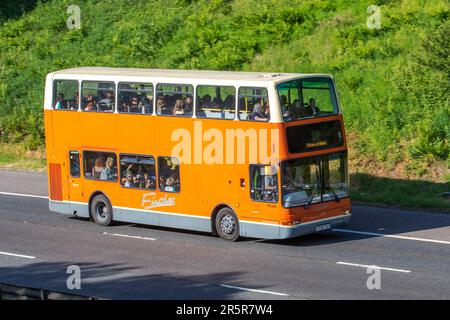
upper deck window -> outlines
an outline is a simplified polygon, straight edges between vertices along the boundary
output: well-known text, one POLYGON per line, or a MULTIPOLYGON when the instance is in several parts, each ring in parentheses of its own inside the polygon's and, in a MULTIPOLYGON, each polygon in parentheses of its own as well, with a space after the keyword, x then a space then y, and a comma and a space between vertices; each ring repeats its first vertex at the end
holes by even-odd
POLYGON ((194 90, 192 85, 186 84, 157 84, 157 90, 156 111, 158 115, 172 116, 185 117, 192 117, 193 113, 193 94, 194 90))
POLYGON ((202 118, 229 119, 235 119, 235 95, 236 91, 234 87, 228 86, 198 85, 197 88, 197 99, 196 103, 197 111, 197 117, 202 118))
POLYGON ((119 83, 118 88, 118 101, 119 99, 118 112, 121 113, 146 114, 153 114, 153 85, 146 83, 119 83))
POLYGON ((115 98, 115 83, 113 82, 82 81, 82 93, 83 97, 82 102, 82 110, 85 111, 110 112, 114 112, 115 98))
POLYGON ((70 110, 74 111, 78 110, 79 106, 79 85, 78 81, 74 80, 56 80, 54 83, 54 88, 53 109, 58 110, 70 110))
POLYGON ((266 88, 254 87, 240 87, 239 90, 239 120, 267 121, 270 119, 268 95, 266 88))
POLYGON ((279 84, 277 88, 282 114, 285 121, 290 121, 302 119, 333 115, 338 113, 338 109, 335 92, 332 79, 328 78, 307 78, 303 79, 298 79, 279 84))

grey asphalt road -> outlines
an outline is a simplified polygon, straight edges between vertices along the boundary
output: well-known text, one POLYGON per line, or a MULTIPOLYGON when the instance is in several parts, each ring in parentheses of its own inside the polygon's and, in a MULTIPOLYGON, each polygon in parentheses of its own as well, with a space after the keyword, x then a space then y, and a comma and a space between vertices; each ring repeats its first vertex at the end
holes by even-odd
POLYGON ((44 174, 0 170, 0 282, 115 299, 450 299, 450 214, 416 212, 355 205, 351 224, 343 229, 282 241, 268 241, 248 239, 235 243, 226 242, 208 234, 130 224, 121 224, 104 228, 84 219, 75 218, 48 211, 47 180, 44 174), (66 282, 69 276, 67 267, 77 265, 81 271, 81 290, 68 290, 66 282), (373 273, 368 273, 367 266, 377 266, 380 273, 380 289, 369 289, 366 282, 373 283, 373 273))

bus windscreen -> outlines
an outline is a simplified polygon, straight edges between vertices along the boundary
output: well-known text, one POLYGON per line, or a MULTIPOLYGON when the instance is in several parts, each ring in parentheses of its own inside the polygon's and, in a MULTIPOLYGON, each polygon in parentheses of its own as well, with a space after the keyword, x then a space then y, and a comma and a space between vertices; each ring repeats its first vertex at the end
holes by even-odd
POLYGON ((308 118, 313 118, 334 115, 338 113, 338 106, 336 96, 332 79, 324 77, 313 77, 293 80, 279 84, 277 87, 281 109, 284 121, 291 121, 308 118))

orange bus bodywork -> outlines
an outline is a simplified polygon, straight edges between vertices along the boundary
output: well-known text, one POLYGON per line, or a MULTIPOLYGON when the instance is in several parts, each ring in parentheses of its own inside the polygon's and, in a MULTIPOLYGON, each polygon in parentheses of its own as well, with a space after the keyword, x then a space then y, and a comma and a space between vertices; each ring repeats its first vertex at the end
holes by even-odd
MULTIPOLYGON (((176 142, 171 141, 172 132, 178 128, 184 128, 193 133, 195 121, 201 121, 203 129, 214 128, 220 130, 225 137, 225 129, 279 129, 279 160, 304 157, 347 150, 346 141, 342 147, 294 155, 290 155, 287 150, 284 127, 300 123, 274 123, 185 118, 143 115, 55 110, 45 110, 46 140, 49 178, 50 210, 89 218, 89 202, 97 192, 102 192, 108 197, 114 209, 114 220, 210 232, 214 231, 214 216, 220 208, 227 206, 234 210, 239 220, 241 236, 268 238, 286 238, 314 232, 317 225, 330 222, 334 227, 347 223, 350 216, 350 202, 347 197, 338 202, 332 201, 314 204, 308 209, 301 207, 287 209, 282 207, 280 195, 277 203, 254 202, 250 197, 248 153, 244 164, 180 164, 181 189, 179 193, 167 193, 157 189, 153 191, 124 188, 118 181, 114 182, 84 179, 83 174, 83 160, 80 179, 71 177, 69 172, 68 155, 71 150, 79 151, 81 155, 84 150, 107 151, 116 153, 118 163, 120 154, 136 154, 157 156, 170 156, 172 149, 176 142), (169 206, 163 206, 150 210, 144 209, 145 200, 165 198, 173 198, 174 204, 169 206), (56 171, 60 166, 60 178, 56 171), (54 180, 60 179, 59 183, 54 180)), ((343 124, 341 115, 318 119, 302 120, 302 124, 338 119, 343 124)), ((281 196, 281 181, 278 177, 278 191, 281 196)), ((267 145, 268 151, 273 146, 267 145)))

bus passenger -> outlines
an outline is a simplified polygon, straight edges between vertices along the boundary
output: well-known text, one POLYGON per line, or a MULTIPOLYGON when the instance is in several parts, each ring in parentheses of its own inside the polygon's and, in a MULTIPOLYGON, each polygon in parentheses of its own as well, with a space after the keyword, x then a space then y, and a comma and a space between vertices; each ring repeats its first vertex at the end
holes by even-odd
POLYGON ((253 112, 251 116, 251 119, 259 121, 266 121, 268 120, 268 116, 264 111, 263 113, 261 105, 260 103, 256 103, 254 106, 253 112))
POLYGON ((128 188, 133 188, 134 186, 134 179, 133 175, 131 171, 127 171, 125 176, 126 180, 125 181, 124 186, 128 188))
POLYGON ((65 109, 65 105, 64 107, 65 102, 63 93, 59 93, 57 96, 56 101, 54 108, 58 110, 61 109, 65 109))
POLYGON ((185 114, 184 105, 183 101, 181 99, 177 99, 174 106, 173 110, 173 114, 174 116, 183 115, 185 114))
POLYGON ((114 162, 114 158, 112 157, 108 157, 107 159, 105 168, 102 171, 100 177, 101 180, 108 180, 110 181, 115 180, 117 175, 115 171, 114 162))
POLYGON ((97 158, 94 163, 94 167, 92 169, 92 178, 95 179, 100 179, 100 177, 102 173, 105 166, 105 163, 103 159, 101 158, 97 158))
POLYGON ((94 103, 95 102, 91 101, 89 102, 88 102, 85 108, 85 111, 95 111, 94 108, 95 108, 94 103))
POLYGON ((124 100, 120 106, 119 111, 120 112, 125 113, 129 113, 130 111, 128 103, 125 101, 124 100))
POLYGON ((163 114, 167 114, 167 109, 165 100, 163 96, 159 96, 161 97, 158 97, 156 105, 157 111, 158 114, 161 115, 163 114))
POLYGON ((95 104, 95 100, 92 94, 89 94, 85 96, 85 102, 94 102, 95 104))
POLYGON ((184 102, 184 108, 186 112, 192 112, 193 110, 193 100, 192 96, 189 95, 185 97, 184 102))
POLYGON ((313 115, 317 115, 315 114, 320 113, 320 109, 316 106, 316 103, 314 98, 311 98, 309 99, 309 103, 308 107, 310 111, 313 115))
POLYGON ((211 96, 208 94, 207 94, 203 96, 202 103, 202 108, 211 108, 212 104, 211 106, 211 96))
POLYGON ((225 99, 222 105, 224 109, 234 109, 235 102, 235 98, 234 95, 228 95, 225 99))
POLYGON ((304 115, 303 117, 304 112, 303 108, 304 109, 301 104, 299 100, 297 99, 296 98, 293 102, 292 108, 291 109, 292 115, 292 119, 296 119, 304 117, 304 115))
POLYGON ((154 176, 150 176, 149 173, 144 173, 144 178, 143 176, 144 184, 144 188, 147 189, 153 189, 155 188, 155 184, 156 180, 154 176))
POLYGON ((129 108, 129 112, 132 113, 140 113, 141 110, 140 110, 139 106, 138 97, 135 95, 134 94, 131 98, 131 100, 129 108))
POLYGON ((142 113, 149 114, 151 114, 153 109, 153 95, 148 95, 143 99, 142 106, 142 113))
POLYGON ((280 97, 280 101, 281 107, 284 113, 287 109, 288 109, 289 105, 287 98, 285 95, 281 95, 280 97))
POLYGON ((76 110, 78 109, 79 101, 79 94, 80 93, 76 92, 73 97, 73 100, 72 100, 68 103, 70 110, 76 110))
POLYGON ((101 111, 113 111, 114 105, 114 95, 112 91, 106 91, 105 96, 104 98, 99 101, 99 103, 101 107, 101 111))
POLYGON ((178 178, 179 170, 179 166, 174 159, 170 158, 166 158, 164 163, 162 163, 160 174, 160 187, 163 191, 167 191, 174 192, 179 190, 179 176, 178 178))
POLYGON ((95 106, 96 104, 96 102, 93 95, 91 94, 87 94, 89 95, 84 96, 83 100, 82 109, 88 111, 91 111, 97 108, 95 106), (92 104, 89 110, 88 109, 88 107, 89 103, 93 103, 92 104))

